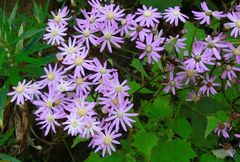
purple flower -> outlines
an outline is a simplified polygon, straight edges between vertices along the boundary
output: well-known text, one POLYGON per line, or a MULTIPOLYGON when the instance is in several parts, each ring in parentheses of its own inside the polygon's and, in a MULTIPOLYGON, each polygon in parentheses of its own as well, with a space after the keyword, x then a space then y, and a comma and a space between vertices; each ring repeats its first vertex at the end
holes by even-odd
POLYGON ((237 76, 235 72, 236 71, 240 72, 240 68, 234 66, 230 64, 227 64, 224 71, 223 72, 221 76, 221 78, 226 79, 227 78, 229 80, 234 80, 232 79, 237 78, 237 76))
POLYGON ((68 130, 68 134, 72 136, 75 136, 81 133, 84 125, 83 119, 78 117, 76 113, 69 113, 71 114, 66 116, 67 120, 68 121, 66 121, 61 124, 66 125, 64 128, 64 130, 68 130))
POLYGON ((234 28, 233 29, 231 33, 231 36, 234 36, 236 39, 239 34, 240 36, 240 14, 238 14, 234 12, 231 13, 233 14, 229 13, 227 15, 228 19, 232 21, 233 22, 229 22, 228 25, 230 28, 234 28))
POLYGON ((205 48, 202 42, 198 41, 193 44, 192 54, 192 58, 190 58, 185 61, 184 60, 184 64, 186 64, 188 68, 192 69, 196 69, 197 71, 197 72, 201 73, 206 71, 210 71, 209 70, 206 66, 205 64, 212 65, 214 65, 214 63, 210 61, 215 60, 209 56, 206 56, 204 53, 205 48))
POLYGON ((55 25, 64 26, 68 24, 67 22, 71 17, 71 16, 67 18, 66 16, 68 15, 69 11, 70 10, 66 7, 62 8, 64 9, 58 9, 58 14, 57 12, 56 16, 54 12, 51 12, 51 13, 54 18, 55 19, 49 19, 50 24, 51 23, 54 23, 55 25))
POLYGON ((56 132, 55 126, 60 126, 61 124, 55 120, 62 119, 64 118, 64 114, 60 113, 54 113, 56 114, 49 112, 45 115, 43 115, 41 116, 36 118, 37 121, 40 121, 36 124, 38 125, 42 125, 41 129, 46 129, 45 132, 44 136, 45 135, 46 137, 50 130, 52 130, 55 134, 56 132))
POLYGON ((215 130, 214 132, 218 134, 218 136, 219 138, 221 134, 222 134, 224 138, 229 138, 230 137, 228 132, 231 130, 231 125, 229 123, 225 122, 224 123, 218 124, 218 126, 215 130))
POLYGON ((107 24, 106 25, 102 30, 103 36, 99 39, 99 43, 102 43, 102 48, 101 46, 100 52, 104 52, 103 51, 105 48, 107 46, 110 53, 112 53, 112 49, 111 44, 115 45, 116 47, 121 48, 121 45, 120 47, 119 43, 123 43, 123 38, 115 36, 115 35, 119 33, 118 26, 116 23, 111 24, 113 25, 107 24))
POLYGON ((171 90, 172 94, 175 95, 176 93, 175 89, 177 89, 175 88, 181 89, 183 88, 181 83, 179 79, 179 78, 176 77, 175 79, 174 76, 173 71, 170 71, 169 74, 169 79, 167 83, 164 83, 162 84, 167 86, 162 90, 167 93, 171 90))
POLYGON ((186 79, 185 85, 188 85, 190 82, 191 80, 194 84, 195 80, 195 77, 198 76, 198 73, 195 69, 187 67, 187 66, 184 65, 179 67, 185 71, 181 71, 176 74, 178 76, 176 77, 180 79, 178 80, 184 80, 186 79))
POLYGON ((173 25, 178 26, 179 20, 185 23, 187 21, 185 20, 189 18, 189 17, 185 15, 180 12, 180 7, 178 6, 173 7, 175 8, 170 7, 167 9, 164 10, 166 11, 162 14, 164 15, 163 17, 167 23, 168 21, 171 24, 175 24, 173 25))
POLYGON ((204 2, 201 2, 201 7, 203 11, 204 12, 192 11, 192 12, 194 15, 196 20, 201 20, 200 24, 202 24, 206 23, 206 24, 210 25, 210 20, 211 16, 217 18, 215 19, 219 19, 225 17, 225 13, 224 15, 222 11, 213 11, 209 9, 206 3, 207 2, 202 1, 204 2))
POLYGON ((94 84, 92 83, 87 81, 89 77, 90 76, 82 77, 84 78, 80 77, 75 77, 71 75, 70 76, 70 80, 74 83, 76 84, 76 88, 75 90, 77 95, 84 95, 89 94, 89 93, 91 90, 90 85, 94 84))
POLYGON ((151 30, 143 27, 143 26, 138 25, 138 23, 133 23, 131 27, 130 28, 131 33, 130 31, 130 37, 132 37, 131 40, 132 41, 136 40, 138 37, 142 43, 145 39, 145 36, 146 38, 149 34, 150 32, 151 34, 151 30))
POLYGON ((43 37, 44 40, 48 40, 47 43, 48 44, 55 45, 55 44, 59 45, 60 43, 65 41, 63 37, 67 35, 67 33, 65 33, 67 29, 65 26, 59 26, 52 23, 48 23, 48 28, 47 26, 46 31, 49 33, 44 34, 43 37))
POLYGON ((125 101, 117 106, 113 104, 111 109, 109 109, 109 116, 106 120, 106 122, 112 121, 110 127, 115 127, 115 130, 118 131, 119 131, 119 127, 121 124, 121 126, 127 133, 127 129, 126 125, 129 125, 127 126, 132 127, 131 123, 134 122, 136 122, 129 117, 137 116, 139 114, 134 113, 130 113, 128 112, 133 106, 134 105, 127 100, 125 100, 125 101))
POLYGON ((153 8, 151 7, 147 8, 144 4, 143 7, 143 9, 136 9, 139 11, 134 14, 138 15, 140 16, 135 19, 135 21, 140 23, 138 24, 141 26, 153 27, 160 22, 159 21, 158 19, 161 18, 161 14, 159 13, 157 8, 153 8))
POLYGON ((216 78, 216 76, 212 77, 209 77, 208 73, 207 72, 205 80, 203 80, 203 86, 200 87, 199 92, 202 92, 200 93, 204 94, 206 93, 208 97, 210 94, 211 92, 213 95, 217 94, 217 91, 213 88, 216 86, 220 86, 220 84, 218 83, 214 83, 214 82, 216 78))
POLYGON ((180 53, 180 49, 184 49, 186 46, 186 44, 184 43, 186 40, 186 38, 179 38, 179 35, 177 35, 174 37, 170 36, 170 38, 166 39, 166 43, 164 44, 173 43, 171 42, 175 43, 173 45, 175 49, 178 53, 180 53))
POLYGON ((159 39, 153 40, 153 34, 151 34, 146 37, 146 44, 143 43, 139 41, 136 42, 137 46, 136 44, 136 47, 145 51, 139 56, 139 59, 141 59, 146 56, 148 57, 148 63, 150 64, 152 63, 152 59, 157 62, 158 62, 159 58, 161 58, 161 57, 157 52, 163 51, 165 49, 162 47, 160 47, 161 39, 159 39))
POLYGON ((101 131, 100 122, 98 121, 94 118, 90 117, 86 117, 85 119, 84 117, 84 125, 82 133, 79 135, 83 138, 89 138, 93 136, 97 133, 101 131))
POLYGON ((109 5, 105 5, 103 9, 102 9, 98 15, 98 17, 97 21, 102 22, 107 22, 108 26, 110 24, 115 24, 115 23, 120 21, 124 18, 122 17, 126 14, 124 14, 124 10, 121 10, 119 6, 120 5, 111 4, 109 5))
POLYGON ((111 127, 107 128, 106 126, 103 132, 98 132, 98 134, 93 136, 91 143, 93 148, 96 147, 97 147, 95 151, 96 152, 101 150, 102 152, 102 157, 104 157, 107 151, 109 155, 111 155, 111 151, 116 151, 113 145, 114 144, 120 144, 120 142, 115 139, 121 136, 121 134, 116 132, 117 131, 112 130, 112 128, 111 127))
POLYGON ((192 91, 188 93, 188 98, 187 96, 186 101, 190 102, 193 101, 195 103, 199 102, 201 99, 201 93, 200 92, 192 91))
POLYGON ((235 60, 237 64, 240 64, 240 47, 239 45, 236 49, 232 44, 229 44, 228 48, 223 49, 226 53, 224 56, 225 59, 228 60, 233 56, 235 57, 235 60))
POLYGON ((207 42, 202 43, 204 44, 206 49, 205 50, 205 55, 211 57, 213 54, 219 61, 221 58, 220 53, 220 49, 226 48, 230 45, 229 44, 221 40, 225 38, 225 34, 224 36, 223 33, 220 33, 218 36, 213 39, 209 34, 205 40, 207 42))
POLYGON ((135 15, 131 14, 128 14, 125 19, 122 19, 121 21, 120 36, 124 36, 125 33, 127 35, 130 34, 131 27, 133 24, 137 24, 136 23, 134 19, 135 15))
POLYGON ((81 10, 81 12, 84 17, 84 19, 80 19, 76 18, 76 20, 78 27, 81 27, 82 29, 90 27, 89 28, 92 30, 99 31, 100 29, 100 27, 101 23, 97 21, 95 20, 97 20, 98 12, 94 11, 94 8, 92 12, 86 12, 86 10, 81 10))
POLYGON ((25 100, 31 100, 30 94, 34 91, 30 88, 31 86, 31 82, 33 81, 31 81, 26 84, 26 80, 23 80, 22 84, 21 82, 18 82, 18 85, 15 87, 13 87, 14 91, 9 93, 7 94, 11 96, 12 96, 11 102, 15 102, 13 101, 17 100, 17 105, 22 104, 24 104, 25 100))
POLYGON ((71 91, 73 91, 75 88, 76 87, 73 83, 73 82, 66 80, 65 80, 61 78, 61 79, 56 87, 57 91, 60 93, 71 91))

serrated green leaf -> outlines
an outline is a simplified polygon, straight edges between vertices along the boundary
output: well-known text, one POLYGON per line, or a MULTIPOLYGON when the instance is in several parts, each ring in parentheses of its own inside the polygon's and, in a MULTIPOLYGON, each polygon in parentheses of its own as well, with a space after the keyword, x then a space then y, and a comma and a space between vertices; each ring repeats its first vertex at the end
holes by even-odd
POLYGON ((141 76, 144 76, 148 78, 149 78, 149 77, 144 69, 142 64, 140 60, 138 59, 133 59, 132 62, 131 66, 135 68, 137 70, 143 75, 141 76))
POLYGON ((192 133, 192 128, 189 122, 184 118, 179 118, 175 123, 174 121, 173 127, 173 131, 184 139, 187 139, 192 133))
POLYGON ((159 138, 155 135, 151 133, 141 132, 139 131, 134 137, 134 141, 132 145, 137 148, 138 151, 144 154, 147 161, 149 161, 149 159, 150 159, 153 147, 157 145, 158 139, 159 138))
POLYGON ((215 157, 211 154, 203 154, 200 158, 200 162, 224 162, 224 160, 220 159, 216 159, 216 157, 215 157))
POLYGON ((205 131, 204 137, 206 138, 217 126, 217 125, 220 121, 217 117, 213 116, 207 116, 207 127, 205 131))
POLYGON ((159 143, 157 147, 154 147, 151 158, 151 162, 189 162, 190 160, 191 159, 197 156, 193 149, 192 150, 191 144, 185 141, 178 139, 180 140, 173 140, 159 143))

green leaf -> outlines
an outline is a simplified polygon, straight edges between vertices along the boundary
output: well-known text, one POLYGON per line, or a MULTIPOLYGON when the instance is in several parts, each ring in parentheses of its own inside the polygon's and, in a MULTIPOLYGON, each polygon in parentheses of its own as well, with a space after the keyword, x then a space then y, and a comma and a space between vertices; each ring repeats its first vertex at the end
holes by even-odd
POLYGON ((147 77, 148 79, 149 77, 144 69, 140 60, 138 59, 133 59, 132 62, 131 66, 138 70, 142 75, 143 76, 147 77))
POLYGON ((144 111, 146 114, 148 116, 153 119, 161 119, 171 116, 172 110, 172 105, 170 103, 169 98, 165 97, 159 97, 155 99, 154 102, 143 107, 144 111))
POLYGON ((226 150, 222 149, 218 149, 216 150, 212 150, 212 153, 217 157, 215 158, 224 159, 229 156, 228 152, 226 150))
POLYGON ((21 161, 15 158, 5 154, 0 154, 0 160, 10 162, 21 162, 21 161))
MULTIPOLYGON (((17 53, 21 50, 23 49, 23 40, 19 40, 16 45, 15 49, 15 53, 17 53)), ((20 27, 18 32, 18 36, 20 36, 23 32, 24 28, 23 30, 23 22, 20 27)))
POLYGON ((193 150, 190 144, 190 143, 187 142, 179 139, 180 140, 175 140, 167 141, 159 143, 157 147, 154 147, 152 154, 151 161, 152 162, 189 162, 192 158, 196 157, 196 153, 193 150))
POLYGON ((220 121, 217 117, 213 116, 207 116, 207 127, 205 131, 204 137, 206 138, 217 126, 217 125, 220 121))
POLYGON ((216 157, 215 157, 211 154, 203 154, 200 158, 200 162, 224 162, 224 160, 220 159, 216 159, 216 157))
POLYGON ((180 136, 184 139, 187 139, 192 133, 192 128, 189 122, 184 118, 179 118, 175 123, 174 121, 173 128, 174 132, 180 136))
POLYGON ((75 148, 74 147, 81 142, 84 142, 89 140, 86 138, 81 138, 78 136, 76 136, 73 141, 73 145, 72 143, 71 148, 75 148))
POLYGON ((151 160, 150 159, 153 147, 157 145, 158 139, 159 138, 155 135, 151 133, 148 133, 139 131, 134 137, 134 141, 132 145, 137 148, 138 151, 144 154, 147 161, 151 160))
POLYGON ((103 158, 101 158, 99 153, 94 153, 92 152, 88 158, 88 159, 83 162, 122 162, 122 156, 119 154, 115 152, 116 153, 114 153, 110 156, 106 156, 103 158))
POLYGON ((10 129, 6 134, 0 134, 0 146, 3 146, 9 139, 13 134, 15 129, 14 128, 10 129))
POLYGON ((160 10, 158 11, 162 11, 168 8, 168 7, 181 6, 181 0, 176 0, 160 1, 159 3, 159 0, 140 0, 140 3, 144 5, 156 7, 160 10))
POLYGON ((1 89, 0 87, 0 128, 2 128, 3 124, 3 117, 5 105, 7 98, 8 88, 5 84, 1 89))
POLYGON ((142 87, 142 86, 137 83, 135 82, 137 81, 130 81, 132 82, 128 82, 128 84, 131 88, 128 92, 129 94, 133 94, 133 93, 139 90, 139 91, 139 93, 147 94, 151 94, 155 92, 153 91, 152 91, 144 87, 144 88, 141 88, 142 87), (140 91, 139 88, 140 90, 140 88, 142 89, 140 91))
POLYGON ((13 22, 13 21, 15 18, 18 7, 18 1, 17 1, 12 12, 11 13, 9 18, 8 21, 9 26, 11 26, 13 22))

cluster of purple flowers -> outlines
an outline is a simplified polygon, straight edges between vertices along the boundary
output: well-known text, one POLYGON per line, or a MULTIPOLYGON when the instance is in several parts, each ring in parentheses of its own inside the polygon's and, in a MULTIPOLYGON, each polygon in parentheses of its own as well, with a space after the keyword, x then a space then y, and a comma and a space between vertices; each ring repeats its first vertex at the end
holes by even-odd
POLYGON ((132 127, 131 123, 136 122, 131 118, 138 115, 131 112, 133 104, 128 93, 129 87, 126 80, 120 83, 117 70, 109 68, 106 61, 102 64, 100 60, 95 57, 91 59, 88 57, 90 46, 99 44, 98 38, 92 34, 99 26, 100 20, 95 21, 93 16, 101 14, 101 20, 107 23, 103 31, 105 35, 101 39, 104 44, 110 47, 110 42, 116 44, 121 40, 114 36, 116 32, 112 25, 122 16, 117 6, 112 5, 107 9, 117 15, 111 21, 107 18, 104 11, 92 14, 82 11, 88 20, 83 20, 77 19, 78 25, 75 29, 81 33, 80 35, 69 36, 66 43, 65 38, 69 18, 68 16, 69 10, 65 7, 59 10, 57 14, 51 13, 55 17, 49 21, 44 38, 50 44, 56 45, 59 50, 57 56, 59 63, 44 67, 45 74, 41 76, 39 81, 25 83, 27 81, 19 82, 17 86, 13 87, 14 91, 9 93, 12 97, 12 102, 15 101, 17 105, 23 105, 27 100, 37 107, 35 114, 37 123, 45 132, 45 137, 51 132, 56 132, 58 128, 62 126, 67 133, 72 136, 79 136, 83 138, 91 139, 89 147, 95 148, 96 151, 102 151, 102 156, 105 156, 106 152, 109 154, 115 150, 114 144, 120 144, 119 139, 122 136, 121 129, 127 133, 128 127, 132 127))

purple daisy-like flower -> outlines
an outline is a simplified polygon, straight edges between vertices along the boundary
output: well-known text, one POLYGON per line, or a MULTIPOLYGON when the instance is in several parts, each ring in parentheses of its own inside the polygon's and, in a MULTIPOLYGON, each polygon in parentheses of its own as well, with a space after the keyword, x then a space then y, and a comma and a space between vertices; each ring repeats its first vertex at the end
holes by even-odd
POLYGON ((68 92, 69 91, 73 91, 75 88, 76 86, 73 84, 74 83, 66 79, 65 80, 61 78, 61 79, 56 87, 57 91, 60 93, 68 92))
POLYGON ((72 136, 75 136, 81 133, 84 125, 83 119, 78 117, 79 116, 75 113, 69 113, 71 114, 66 116, 67 120, 61 124, 66 125, 64 128, 64 130, 68 130, 68 134, 72 136))
POLYGON ((223 33, 220 33, 219 35, 214 38, 212 38, 209 34, 206 39, 205 37, 205 42, 202 43, 205 45, 205 55, 211 57, 213 55, 219 60, 221 59, 220 50, 221 49, 226 48, 230 45, 222 40, 226 37, 225 36, 223 33))
POLYGON ((127 100, 125 100, 125 101, 117 106, 113 104, 111 109, 109 109, 109 117, 104 121, 108 122, 111 121, 111 123, 110 127, 115 127, 115 130, 118 131, 119 131, 119 126, 121 126, 127 133, 127 129, 126 125, 130 127, 130 128, 132 127, 131 123, 135 121, 129 117, 133 117, 139 115, 135 113, 129 113, 129 110, 132 109, 133 105, 132 103, 131 103, 127 100))
POLYGON ((187 85, 191 82, 189 81, 195 82, 195 77, 198 76, 198 72, 193 68, 190 68, 185 65, 178 67, 180 68, 184 71, 181 71, 177 73, 176 74, 179 79, 180 80, 184 80, 186 79, 185 85, 187 85))
POLYGON ((199 92, 202 92, 200 93, 204 94, 206 93, 208 97, 210 94, 211 92, 213 95, 217 94, 217 92, 214 88, 214 87, 219 86, 221 85, 218 83, 214 83, 214 82, 216 78, 216 76, 209 77, 209 75, 207 72, 205 80, 203 82, 203 86, 200 87, 199 92))
POLYGON ((63 37, 67 35, 67 33, 65 33, 67 29, 66 26, 60 26, 56 25, 53 23, 48 23, 48 28, 47 26, 46 31, 49 33, 44 34, 43 37, 44 40, 48 40, 47 43, 48 44, 54 45, 55 44, 59 45, 60 43, 65 41, 63 37))
POLYGON ((148 33, 151 33, 151 30, 143 27, 144 26, 141 26, 137 23, 133 23, 132 26, 129 27, 130 31, 131 42, 132 41, 133 41, 137 39, 138 37, 140 40, 140 41, 144 42, 145 38, 146 37, 150 34, 148 33))
POLYGON ((14 102, 16 100, 17 105, 22 104, 24 104, 25 100, 31 100, 30 94, 34 91, 30 88, 31 84, 32 81, 31 81, 26 84, 26 80, 23 80, 22 84, 21 82, 18 82, 18 85, 15 87, 13 87, 14 91, 9 93, 7 94, 11 96, 12 96, 11 102, 14 102))
POLYGON ((107 46, 110 53, 112 53, 112 49, 111 44, 112 44, 117 47, 120 48, 122 47, 118 44, 121 43, 123 43, 123 38, 115 36, 115 35, 119 33, 118 25, 115 23, 111 24, 113 25, 107 24, 106 25, 102 30, 103 35, 100 39, 99 37, 99 43, 102 43, 102 48, 101 46, 100 52, 104 52, 103 51, 105 48, 107 46))
POLYGON ((139 59, 141 59, 146 56, 148 57, 148 63, 150 64, 152 63, 152 59, 157 62, 158 62, 158 61, 161 57, 157 52, 163 51, 165 49, 162 47, 160 47, 161 39, 158 39, 154 40, 153 38, 153 34, 151 34, 146 37, 146 44, 139 41, 136 42, 137 46, 136 44, 136 47, 145 51, 139 56, 139 59))
POLYGON ((216 132, 219 138, 221 134, 222 134, 224 138, 229 138, 230 137, 228 132, 231 130, 231 125, 229 123, 225 122, 217 125, 219 126, 214 130, 215 134, 216 132))
POLYGON ((64 7, 63 9, 58 9, 58 13, 56 14, 53 12, 51 12, 51 13, 54 18, 53 19, 49 19, 49 22, 52 23, 53 23, 60 26, 64 26, 68 24, 67 22, 70 18, 71 20, 71 16, 69 17, 65 17, 68 15, 69 11, 68 7, 64 7))
POLYGON ((140 23, 138 24, 141 26, 153 27, 160 22, 159 21, 158 19, 161 18, 161 14, 159 13, 157 8, 148 7, 150 8, 148 8, 144 5, 143 4, 143 9, 137 9, 138 12, 134 13, 138 16, 135 20, 135 21, 140 23))
POLYGON ((184 14, 183 15, 180 11, 180 7, 179 6, 175 6, 173 9, 173 7, 169 7, 169 8, 164 10, 166 11, 162 14, 165 15, 162 17, 166 20, 165 21, 170 23, 171 24, 175 24, 173 25, 178 26, 179 21, 181 21, 185 23, 187 18, 188 19, 190 18, 184 14))
POLYGON ((84 19, 78 19, 77 17, 76 21, 78 26, 84 29, 84 28, 88 28, 88 27, 92 30, 99 31, 100 29, 100 27, 101 23, 97 21, 95 20, 97 20, 98 12, 96 12, 93 8, 91 12, 86 12, 86 10, 81 10, 81 12, 84 17, 84 19))
POLYGON ((133 14, 129 14, 125 17, 127 18, 122 19, 121 21, 120 36, 124 36, 125 33, 127 35, 130 34, 131 26, 134 24, 136 24, 135 19, 134 21, 135 15, 133 14))
POLYGON ((201 92, 197 91, 199 92, 194 91, 190 91, 192 92, 189 92, 187 97, 186 100, 187 101, 189 102, 193 101, 195 103, 199 102, 201 99, 201 92))
POLYGON ((176 90, 175 90, 176 88, 181 89, 183 88, 181 83, 179 79, 176 77, 174 79, 174 76, 173 71, 170 71, 169 74, 169 79, 167 83, 164 83, 162 84, 167 86, 162 90, 167 93, 171 90, 172 94, 174 95, 176 94, 176 90))
POLYGON ((240 64, 240 47, 239 45, 236 49, 232 44, 229 44, 228 48, 223 49, 226 53, 224 56, 225 59, 228 60, 232 57, 234 56, 235 60, 237 64, 240 64))
POLYGON ((240 72, 240 68, 234 66, 230 64, 227 64, 224 71, 223 72, 221 76, 221 78, 226 79, 227 78, 229 80, 233 80, 231 79, 237 78, 237 76, 235 72, 236 71, 240 72))
POLYGON ((100 22, 107 22, 107 24, 113 24, 122 20, 124 15, 124 10, 121 10, 119 5, 111 4, 109 5, 105 5, 103 9, 102 9, 98 15, 98 17, 97 21, 100 22))
POLYGON ((120 144, 120 142, 115 139, 121 136, 121 134, 116 132, 117 131, 112 130, 112 128, 111 127, 107 128, 106 126, 103 132, 102 131, 98 132, 98 134, 93 136, 91 143, 93 148, 96 147, 97 147, 95 151, 95 152, 102 151, 102 157, 104 157, 107 151, 109 155, 111 155, 111 151, 116 151, 113 145, 114 144, 120 144))
POLYGON ((230 13, 227 14, 228 19, 232 21, 232 22, 227 23, 230 28, 234 28, 233 29, 231 32, 231 36, 234 36, 236 39, 240 34, 240 14, 238 14, 234 12, 230 13))
POLYGON ((215 60, 212 57, 208 56, 207 57, 204 53, 205 47, 201 41, 198 41, 194 43, 192 51, 192 58, 190 58, 183 62, 185 63, 188 68, 192 69, 196 69, 198 71, 196 72, 202 73, 206 71, 210 71, 209 70, 205 64, 212 65, 214 65, 213 61, 212 63, 211 61, 215 60))
POLYGON ((209 25, 210 25, 210 21, 211 17, 216 17, 214 18, 219 19, 225 17, 225 14, 221 11, 213 11, 209 9, 206 3, 207 2, 201 2, 201 7, 203 11, 204 12, 192 11, 192 12, 194 15, 196 20, 201 20, 200 24, 204 24, 205 23, 209 25))
POLYGON ((92 83, 87 81, 89 77, 90 76, 82 77, 75 77, 72 75, 70 75, 70 79, 74 84, 75 82, 76 86, 75 90, 77 95, 82 95, 80 96, 84 95, 83 96, 87 94, 89 94, 89 93, 91 90, 90 85, 94 84, 92 83))
POLYGON ((69 109, 72 113, 76 113, 78 116, 78 117, 82 118, 91 117, 95 115, 97 113, 93 110, 96 104, 95 102, 88 102, 84 101, 82 102, 74 102, 74 109, 72 109, 68 108, 68 111, 69 109))
POLYGON ((56 129, 55 126, 60 126, 61 124, 55 120, 62 119, 63 119, 65 114, 61 113, 53 113, 49 112, 45 115, 43 115, 36 118, 37 121, 40 121, 36 124, 38 125, 42 125, 41 129, 46 129, 45 132, 44 136, 45 135, 46 137, 50 130, 51 130, 55 133, 56 133, 56 129))
POLYGON ((166 38, 166 43, 165 44, 171 43, 174 42, 173 46, 174 46, 175 49, 179 54, 181 49, 185 49, 186 45, 185 43, 186 39, 187 38, 179 38, 179 35, 174 36, 176 37, 170 36, 167 40, 166 38))
POLYGON ((73 59, 76 55, 76 54, 80 52, 81 49, 82 51, 82 47, 81 46, 76 44, 76 39, 74 38, 73 40, 70 36, 68 39, 68 44, 64 43, 66 42, 61 42, 61 45, 63 45, 58 47, 58 49, 62 52, 60 52, 62 56, 63 56, 65 60, 73 59))
POLYGON ((87 117, 85 118, 84 119, 84 124, 82 134, 81 132, 80 137, 84 138, 88 138, 92 137, 97 133, 101 131, 100 122, 95 119, 97 118, 87 117))

